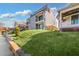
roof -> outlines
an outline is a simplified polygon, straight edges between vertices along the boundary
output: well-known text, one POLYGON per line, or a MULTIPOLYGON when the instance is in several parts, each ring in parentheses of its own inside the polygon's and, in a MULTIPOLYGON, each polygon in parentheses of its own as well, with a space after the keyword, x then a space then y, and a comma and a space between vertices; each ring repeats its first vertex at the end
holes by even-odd
POLYGON ((40 9, 36 11, 32 14, 31 14, 30 18, 31 17, 35 15, 41 11, 43 11, 49 9, 47 4, 41 8, 40 9))
POLYGON ((65 10, 66 9, 71 8, 75 6, 79 5, 79 3, 69 3, 71 4, 67 4, 64 8, 59 9, 59 11, 65 10))

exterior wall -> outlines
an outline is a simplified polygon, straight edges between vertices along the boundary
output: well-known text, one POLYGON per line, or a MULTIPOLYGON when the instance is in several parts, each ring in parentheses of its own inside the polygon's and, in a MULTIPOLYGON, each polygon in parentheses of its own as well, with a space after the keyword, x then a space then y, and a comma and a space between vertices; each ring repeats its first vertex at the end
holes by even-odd
POLYGON ((62 28, 62 31, 79 31, 79 27, 73 27, 71 28, 62 28))
POLYGON ((29 29, 35 29, 36 27, 35 22, 35 18, 36 20, 35 16, 34 16, 30 18, 28 26, 29 29))
POLYGON ((45 25, 48 26, 52 25, 58 28, 58 21, 54 14, 53 15, 53 10, 50 9, 50 11, 45 11, 45 25))

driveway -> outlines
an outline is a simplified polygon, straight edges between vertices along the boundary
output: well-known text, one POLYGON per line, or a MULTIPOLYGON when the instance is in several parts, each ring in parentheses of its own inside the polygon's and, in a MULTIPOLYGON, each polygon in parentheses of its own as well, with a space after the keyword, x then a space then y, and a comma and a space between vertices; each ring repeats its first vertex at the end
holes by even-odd
POLYGON ((9 48, 9 45, 6 39, 1 35, 0 36, 0 56, 12 56, 12 53, 9 48))

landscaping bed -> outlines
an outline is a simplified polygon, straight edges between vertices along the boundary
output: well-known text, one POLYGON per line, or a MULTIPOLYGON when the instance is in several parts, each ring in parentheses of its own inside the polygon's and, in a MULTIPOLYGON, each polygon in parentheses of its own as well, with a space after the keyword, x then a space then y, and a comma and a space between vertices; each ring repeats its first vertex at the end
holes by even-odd
POLYGON ((19 36, 15 37, 13 37, 15 42, 25 51, 23 52, 36 56, 47 56, 45 55, 49 56, 53 55, 54 56, 61 56, 59 55, 64 56, 66 56, 79 55, 79 32, 56 32, 45 30, 28 30, 21 32, 19 36))

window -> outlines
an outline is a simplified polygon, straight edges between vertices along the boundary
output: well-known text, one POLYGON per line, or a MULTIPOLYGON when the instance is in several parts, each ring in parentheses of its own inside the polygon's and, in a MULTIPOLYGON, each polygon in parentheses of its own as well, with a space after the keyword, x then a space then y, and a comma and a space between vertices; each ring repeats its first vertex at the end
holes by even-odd
POLYGON ((36 22, 39 21, 43 20, 43 15, 39 16, 40 17, 36 16, 36 22))
POLYGON ((79 14, 75 15, 74 14, 71 18, 71 24, 78 24, 79 22, 79 14))
POLYGON ((40 24, 36 24, 36 29, 40 29, 40 24))
POLYGON ((36 29, 43 29, 44 27, 44 25, 42 24, 36 24, 36 29))
POLYGON ((38 21, 38 17, 36 15, 36 23, 38 21))
POLYGON ((39 21, 42 20, 43 20, 43 16, 39 16, 39 21))

